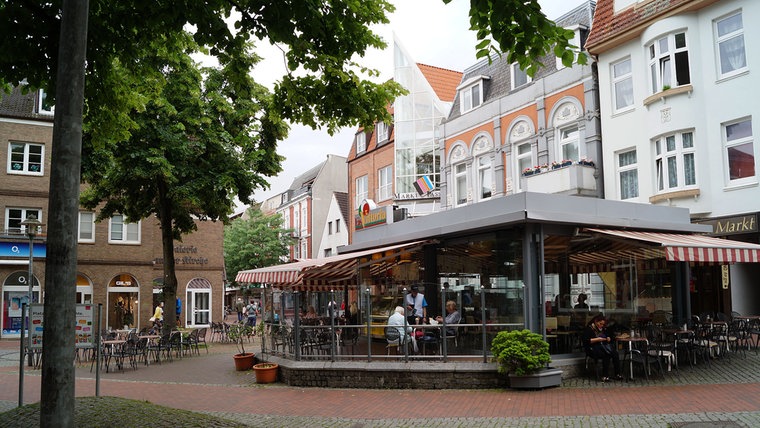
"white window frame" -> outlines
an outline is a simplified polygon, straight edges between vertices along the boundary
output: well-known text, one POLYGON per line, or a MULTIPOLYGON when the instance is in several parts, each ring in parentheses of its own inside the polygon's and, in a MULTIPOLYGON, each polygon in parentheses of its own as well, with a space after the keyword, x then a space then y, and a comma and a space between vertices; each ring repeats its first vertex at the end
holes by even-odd
POLYGON ((328 235, 332 235, 333 233, 333 223, 334 222, 330 221, 328 223, 328 235))
POLYGON ((46 115, 50 116, 54 115, 55 111, 55 107, 54 105, 48 108, 45 107, 45 100, 47 99, 47 95, 43 89, 38 90, 37 103, 37 112, 42 115, 46 115))
POLYGON ((109 244, 127 244, 132 245, 141 243, 141 222, 133 223, 126 222, 124 216, 120 214, 114 214, 109 220, 109 238, 108 240, 109 244), (118 232, 121 233, 121 237, 117 238, 114 234, 118 232))
POLYGON ((302 203, 300 208, 301 208, 301 231, 300 235, 305 236, 309 234, 309 230, 308 213, 307 209, 308 207, 306 203, 302 203))
POLYGON ((580 129, 577 124, 573 124, 573 125, 557 128, 558 150, 557 155, 557 159, 562 160, 570 160, 574 162, 578 162, 581 159, 582 155, 580 151, 580 129), (570 146, 571 145, 575 147, 576 157, 568 156, 565 153, 565 147, 570 146))
POLYGON ((340 233, 340 219, 336 219, 335 222, 335 234, 340 233))
MULTIPOLYGON (((18 207, 7 207, 5 210, 5 221, 4 228, 7 234, 17 234, 26 235, 26 226, 20 224, 24 221, 29 217, 30 214, 34 214, 37 219, 42 223, 42 211, 38 209, 18 207), (19 216, 12 215, 11 211, 19 211, 19 216)), ((41 225, 38 229, 39 234, 41 231, 41 225)))
POLYGON ((744 32, 742 11, 740 10, 715 20, 713 26, 715 39, 716 61, 716 67, 719 79, 721 79, 745 72, 748 68, 746 54, 746 46, 744 36, 744 32), (736 58, 744 63, 742 64, 731 65, 730 59, 724 57, 725 52, 720 48, 729 44, 741 42, 741 58, 736 58), (729 31, 724 34, 720 34, 722 30, 721 25, 738 17, 739 21, 739 28, 729 31), (733 68, 724 72, 724 64, 733 68))
POLYGON ((379 144, 389 141, 389 134, 390 127, 384 122, 377 122, 375 126, 377 143, 379 144))
POLYGON ((518 183, 517 189, 522 191, 522 186, 519 184, 522 182, 521 178, 525 168, 531 168, 536 165, 536 163, 531 142, 529 141, 523 141, 521 142, 514 143, 513 148, 516 166, 517 178, 516 183, 518 183), (527 147, 529 151, 520 153, 520 148, 527 147), (527 164, 524 162, 527 158, 527 164))
POLYGON ((381 201, 389 199, 393 197, 393 180, 392 165, 388 165, 379 169, 378 170, 378 188, 377 193, 378 197, 378 201, 381 201))
POLYGON ((513 90, 526 85, 532 82, 532 78, 525 71, 521 69, 518 63, 512 63, 511 66, 511 86, 512 90, 513 90), (520 83, 518 86, 516 76, 525 76, 525 82, 520 83))
POLYGON ((618 184, 618 198, 621 200, 634 200, 639 198, 640 193, 638 175, 638 166, 637 151, 636 148, 634 148, 616 153, 616 161, 618 184), (624 185, 626 181, 625 176, 631 177, 635 184, 635 194, 629 195, 625 194, 624 185), (629 155, 633 153, 633 160, 626 159, 624 155, 629 155))
POLYGON ((45 144, 20 141, 9 141, 8 147, 7 168, 7 174, 14 174, 40 176, 44 176, 45 156, 45 144), (23 153, 21 153, 22 159, 18 159, 19 151, 13 152, 13 146, 23 146, 23 153), (32 147, 38 148, 40 153, 30 153, 32 147), (39 161, 30 158, 39 157, 39 161), (17 169, 14 165, 18 165, 22 169, 17 169), (33 170, 36 166, 39 170, 37 171, 33 170), (15 154, 17 159, 13 160, 15 154))
POLYGON ((357 155, 366 152, 367 148, 366 141, 366 133, 363 131, 356 134, 355 137, 356 151, 357 155))
POLYGON ((493 195, 493 189, 492 184, 494 171, 493 168, 493 163, 490 154, 488 155, 481 156, 475 159, 477 170, 477 181, 478 189, 477 193, 479 202, 490 199, 493 195))
MULTIPOLYGON (((570 45, 576 46, 578 50, 582 49, 581 42, 581 30, 587 30, 587 27, 580 25, 576 25, 571 27, 565 27, 564 30, 570 30, 574 32, 573 38, 568 41, 570 45)), ((567 68, 563 63, 561 57, 556 57, 556 69, 560 70, 567 68)), ((573 59, 576 61, 577 57, 573 59)))
POLYGON ((454 206, 462 206, 467 204, 468 199, 468 195, 467 195, 469 187, 468 172, 467 163, 463 162, 454 165, 453 169, 454 179, 454 206))
POLYGON ((619 112, 633 109, 634 105, 634 93, 632 67, 631 58, 627 57, 610 65, 610 70, 613 100, 612 100, 614 112, 619 112), (627 65, 627 72, 622 66, 627 65))
POLYGON ((78 217, 78 242, 83 243, 91 243, 95 242, 95 212, 86 212, 80 211, 78 217), (89 236, 85 235, 89 232, 89 236))
POLYGON ((660 37, 653 42, 647 45, 647 54, 649 69, 649 78, 651 95, 665 90, 666 86, 673 88, 690 84, 691 80, 690 65, 688 48, 689 48, 688 38, 685 31, 673 33, 660 37), (677 58, 681 57, 684 52, 686 55, 686 70, 688 81, 678 82, 678 74, 677 58), (680 35, 683 35, 684 46, 678 47, 676 45, 680 35))
POLYGON ((363 201, 368 198, 368 175, 364 175, 355 179, 355 207, 358 209, 363 201))
POLYGON ((460 108, 461 113, 465 113, 474 109, 481 105, 483 100, 483 89, 482 80, 478 80, 477 82, 465 87, 460 90, 461 97, 460 108))
POLYGON ((757 183, 757 151, 754 142, 751 117, 746 117, 741 119, 722 124, 722 138, 724 149, 724 166, 726 183, 732 186, 738 186, 753 183, 757 183), (732 179, 731 176, 731 160, 730 152, 734 150, 746 153, 747 149, 739 150, 738 147, 749 145, 750 150, 754 159, 753 174, 732 179), (749 124, 749 133, 735 137, 729 136, 729 130, 733 127, 745 123, 749 124))
POLYGON ((697 188, 697 184, 695 136, 693 130, 685 130, 683 131, 664 135, 658 138, 654 141, 655 165, 654 164, 656 193, 667 193, 675 191, 697 188), (693 177, 693 183, 686 183, 687 178, 685 174, 687 163, 691 163, 694 170, 693 177), (691 147, 684 147, 684 136, 690 135, 691 139, 691 147), (674 144, 673 149, 667 149, 668 141, 672 136, 674 144), (676 183, 672 184, 670 180, 673 167, 675 170, 675 177, 676 183), (688 161, 689 157, 692 161, 688 161))

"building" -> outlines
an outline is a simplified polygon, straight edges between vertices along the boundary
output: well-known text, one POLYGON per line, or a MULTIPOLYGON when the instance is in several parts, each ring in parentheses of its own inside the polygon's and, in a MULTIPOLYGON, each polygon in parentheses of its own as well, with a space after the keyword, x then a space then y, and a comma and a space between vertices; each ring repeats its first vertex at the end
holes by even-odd
MULTIPOLYGON (((0 158, 6 163, 0 183, 0 212, 3 228, 0 238, 0 283, 2 287, 2 338, 19 336, 22 321, 20 304, 28 301, 28 277, 29 241, 22 223, 31 213, 44 224, 47 218, 53 124, 52 109, 44 109, 44 94, 40 91, 24 94, 17 88, 0 100, 0 158)), ((104 327, 121 328, 125 325, 134 328, 148 327, 155 305, 162 299, 160 286, 163 275, 161 234, 156 219, 147 219, 137 223, 126 223, 120 214, 104 222, 94 223, 96 213, 82 210, 79 215, 76 303, 103 304, 104 327)), ((198 222, 198 230, 174 245, 178 284, 177 295, 181 304, 181 324, 187 326, 208 326, 212 318, 222 318, 223 287, 222 224, 218 222, 198 222)), ((45 226, 42 226, 33 246, 34 302, 39 302, 40 292, 44 302, 45 268, 45 226)))
MULTIPOLYGON (((760 207, 757 159, 760 152, 753 136, 753 123, 760 115, 760 107, 746 91, 757 82, 751 70, 760 54, 756 28, 749 24, 760 15, 760 3, 740 0, 708 1, 689 0, 671 1, 600 0, 586 47, 598 61, 600 105, 604 145, 604 163, 605 198, 687 208, 692 221, 712 225, 712 235, 752 243, 760 242, 757 224, 760 207)), ((691 304, 695 313, 712 311, 754 313, 760 309, 760 294, 755 283, 760 271, 759 265, 738 263, 691 266, 691 304)))
MULTIPOLYGON (((293 229, 293 236, 298 240, 291 248, 289 260, 316 258, 323 254, 328 244, 322 241, 325 231, 329 226, 328 222, 338 222, 345 221, 336 216, 340 213, 332 212, 330 202, 333 198, 335 193, 347 193, 347 182, 346 157, 329 154, 327 159, 294 179, 289 189, 280 195, 280 204, 275 210, 283 216, 283 229, 293 229)), ((337 242, 331 242, 331 252, 337 246, 348 242, 341 243, 337 242)), ((331 240, 335 238, 327 234, 331 240)))

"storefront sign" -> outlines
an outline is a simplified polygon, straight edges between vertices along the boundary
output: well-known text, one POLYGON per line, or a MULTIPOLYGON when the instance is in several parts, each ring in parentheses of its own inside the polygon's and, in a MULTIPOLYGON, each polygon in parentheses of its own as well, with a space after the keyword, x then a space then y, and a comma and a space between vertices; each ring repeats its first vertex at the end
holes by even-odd
POLYGON ((698 222, 701 224, 708 224, 713 226, 713 235, 728 235, 754 233, 758 232, 757 214, 752 214, 750 215, 722 218, 698 222))
POLYGON ((730 282, 729 277, 729 266, 727 265, 723 265, 722 264, 721 269, 722 289, 728 289, 729 287, 730 282))
MULTIPOLYGON (((94 341, 94 334, 93 313, 94 305, 86 304, 76 304, 75 334, 76 335, 75 344, 76 348, 92 348, 94 341)), ((31 326, 29 333, 31 336, 31 348, 41 349, 43 344, 44 320, 44 304, 32 304, 30 307, 30 322, 31 326)))
MULTIPOLYGON (((0 257, 10 257, 29 258, 29 244, 27 240, 26 242, 0 242, 0 257)), ((46 257, 46 244, 41 242, 40 243, 34 242, 33 253, 34 258, 42 258, 46 257)))
POLYGON ((440 190, 435 190, 428 192, 425 196, 421 196, 414 192, 403 193, 399 193, 395 194, 395 199, 423 199, 440 198, 440 190))
POLYGON ((372 200, 364 200, 359 206, 358 213, 355 217, 355 230, 359 230, 374 226, 388 223, 388 207, 384 206, 378 208, 372 200))

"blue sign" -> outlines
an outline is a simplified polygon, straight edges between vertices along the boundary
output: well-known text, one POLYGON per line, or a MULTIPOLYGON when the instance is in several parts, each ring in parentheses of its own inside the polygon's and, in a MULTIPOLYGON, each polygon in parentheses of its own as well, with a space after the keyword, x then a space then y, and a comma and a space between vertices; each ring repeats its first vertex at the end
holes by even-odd
MULTIPOLYGON (((29 242, 22 243, 18 242, 0 242, 0 257, 8 257, 29 258, 29 242)), ((46 244, 41 242, 39 243, 35 242, 33 248, 33 256, 36 258, 46 258, 46 244)))

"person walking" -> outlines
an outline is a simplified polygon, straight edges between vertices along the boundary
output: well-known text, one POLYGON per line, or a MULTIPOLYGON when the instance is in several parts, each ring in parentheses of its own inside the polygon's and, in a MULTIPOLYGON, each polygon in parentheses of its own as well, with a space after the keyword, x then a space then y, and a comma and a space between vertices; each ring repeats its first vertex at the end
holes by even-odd
POLYGON ((247 315, 247 320, 246 325, 250 326, 255 328, 257 320, 257 316, 259 311, 257 306, 254 301, 255 300, 250 300, 250 303, 246 306, 245 311, 247 315))
POLYGON ((242 322, 243 320, 243 313, 245 305, 242 298, 238 297, 235 306, 237 314, 237 318, 238 322, 242 322))

